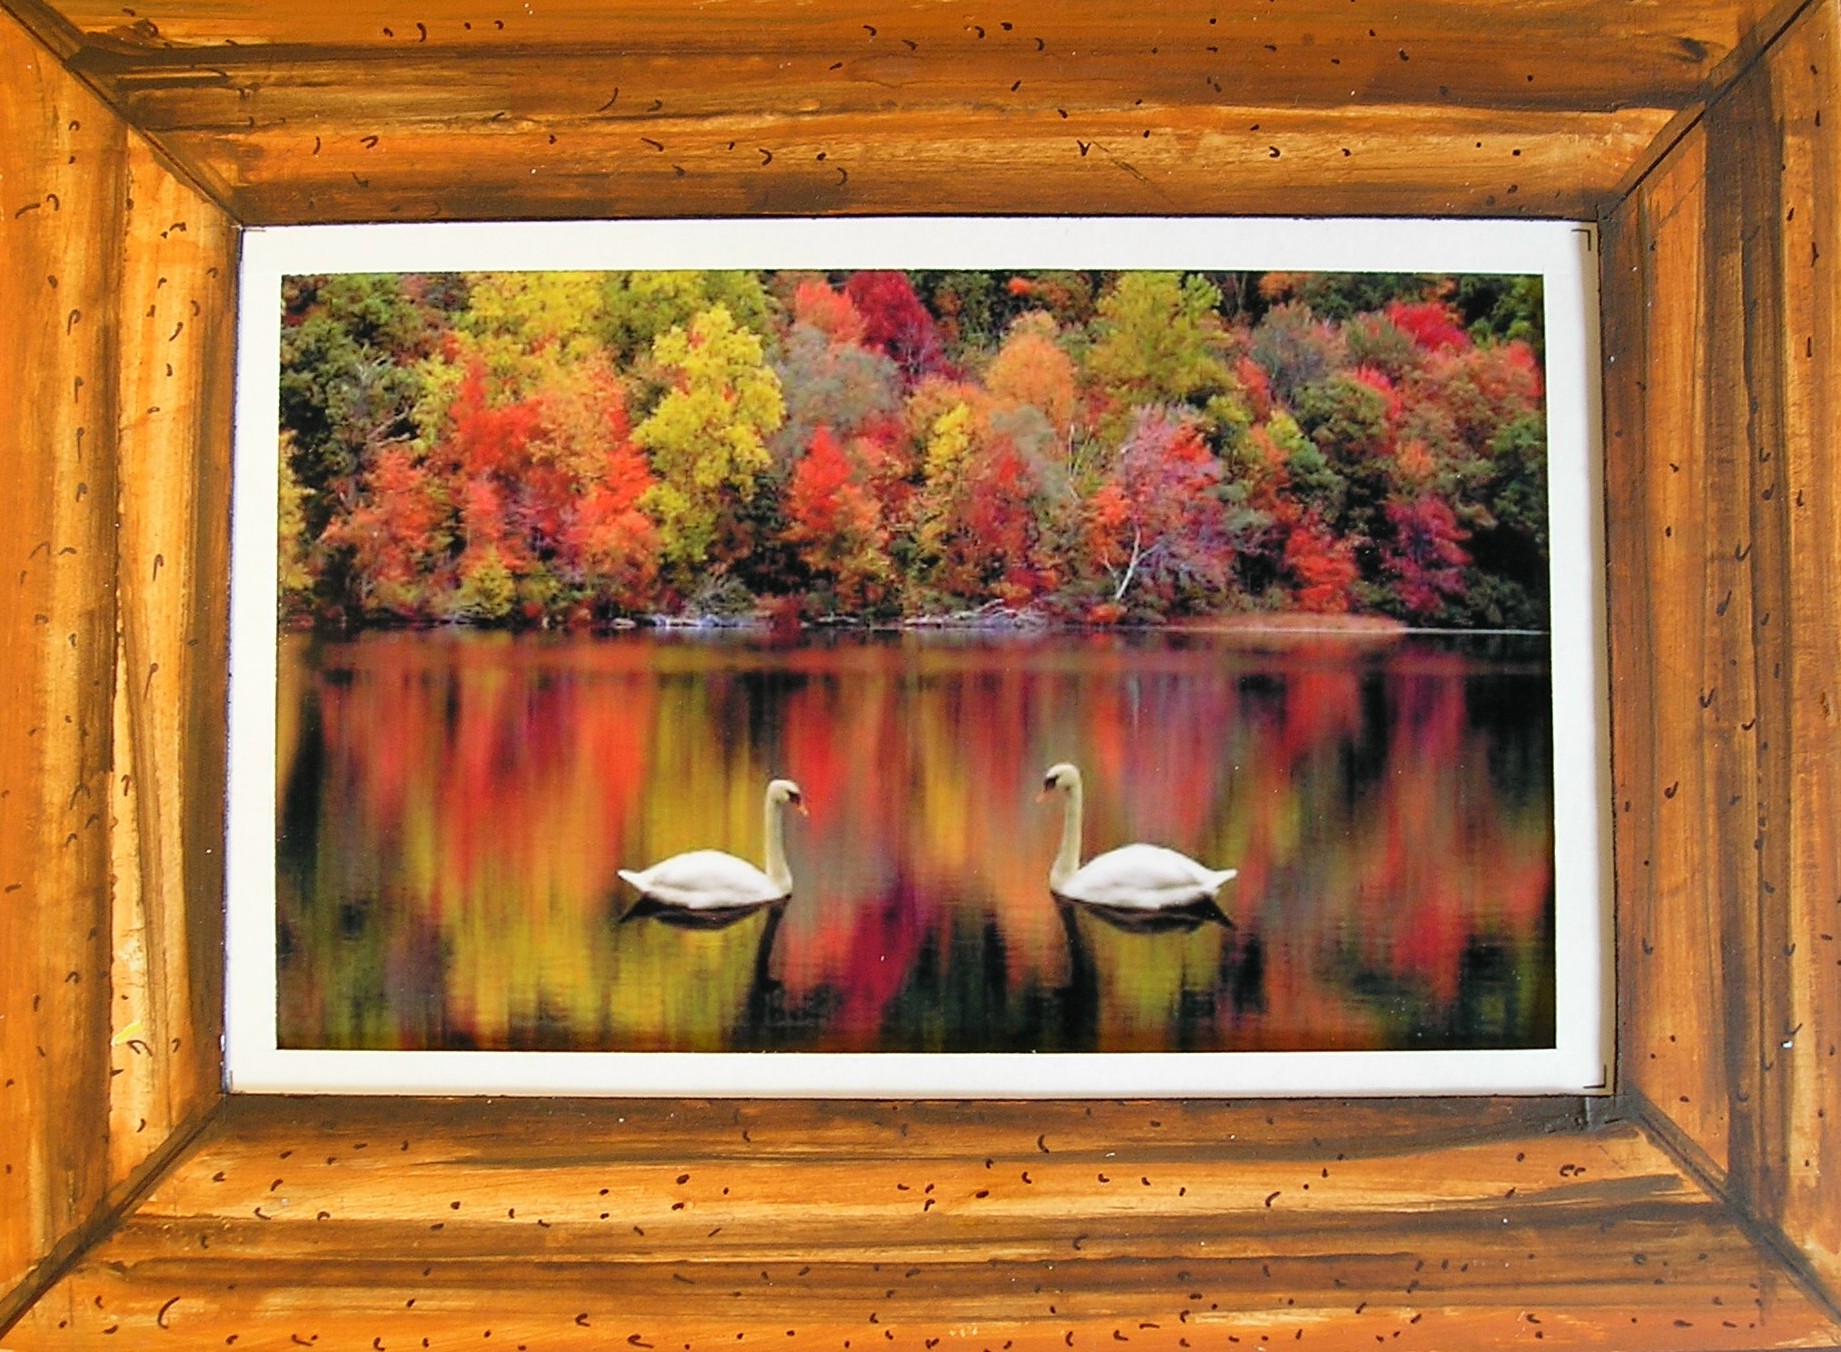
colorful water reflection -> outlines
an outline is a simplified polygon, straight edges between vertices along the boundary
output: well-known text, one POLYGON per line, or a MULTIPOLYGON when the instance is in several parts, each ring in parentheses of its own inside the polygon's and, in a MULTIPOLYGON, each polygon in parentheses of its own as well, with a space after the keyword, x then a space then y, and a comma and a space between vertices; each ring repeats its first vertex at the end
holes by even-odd
POLYGON ((1549 684, 1544 640, 1183 634, 851 635, 778 646, 762 638, 641 633, 592 638, 401 632, 330 644, 290 635, 281 648, 280 1039, 284 1047, 447 1049, 942 1051, 1389 1049, 1552 1045, 1554 975, 1549 684), (1050 897, 1046 876, 1060 830, 1060 806, 1037 801, 1044 767, 1065 759, 1086 773, 1086 853, 1144 839, 1240 872, 1219 896, 1224 918, 1132 927, 1050 897), (761 860, 763 786, 777 774, 799 780, 811 815, 788 820, 791 900, 695 927, 644 905, 615 872, 709 846, 761 860))

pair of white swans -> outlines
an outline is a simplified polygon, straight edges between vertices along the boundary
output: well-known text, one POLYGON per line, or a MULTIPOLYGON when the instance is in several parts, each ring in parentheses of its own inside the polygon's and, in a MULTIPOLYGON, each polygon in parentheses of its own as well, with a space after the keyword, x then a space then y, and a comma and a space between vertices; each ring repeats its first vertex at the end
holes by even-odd
MULTIPOLYGON (((1172 849, 1140 843, 1117 848, 1080 865, 1084 789, 1078 768, 1066 762, 1051 766, 1044 778, 1044 796, 1057 792, 1065 796, 1061 844, 1049 874, 1050 892, 1063 899, 1122 912, 1147 914, 1209 905, 1221 886, 1236 876, 1237 869, 1213 870, 1172 849)), ((764 795, 765 857, 763 869, 726 852, 706 849, 679 854, 643 871, 619 870, 619 875, 645 896, 664 904, 700 911, 729 910, 783 900, 792 894, 792 876, 785 857, 783 807, 789 805, 804 813, 802 793, 793 781, 777 778, 769 783, 764 795)))

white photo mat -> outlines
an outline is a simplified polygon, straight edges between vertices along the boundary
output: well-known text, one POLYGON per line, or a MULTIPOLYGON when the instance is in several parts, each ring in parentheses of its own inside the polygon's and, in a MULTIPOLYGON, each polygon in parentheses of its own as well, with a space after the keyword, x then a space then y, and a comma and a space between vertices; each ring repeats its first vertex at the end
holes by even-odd
POLYGON ((1356 219, 920 218, 321 226, 248 229, 242 243, 232 536, 227 942, 226 1076, 231 1091, 888 1097, 1184 1097, 1610 1092, 1611 1034, 1608 747, 1602 532, 1597 253, 1593 227, 1569 222, 1356 219), (1556 1045, 1537 1049, 1334 1052, 915 1053, 442 1051, 301 1050, 277 1046, 277 537, 281 279, 311 273, 647 269, 661 268, 1141 269, 1536 274, 1544 279, 1551 577, 1556 1045))

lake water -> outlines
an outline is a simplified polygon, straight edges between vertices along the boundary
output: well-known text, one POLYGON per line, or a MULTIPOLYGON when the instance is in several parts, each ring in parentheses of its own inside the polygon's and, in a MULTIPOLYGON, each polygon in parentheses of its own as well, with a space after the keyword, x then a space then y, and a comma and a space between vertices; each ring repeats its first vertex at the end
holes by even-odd
POLYGON ((1551 711, 1545 638, 1148 633, 856 634, 777 644, 762 635, 638 632, 596 638, 442 632, 372 634, 346 642, 284 637, 280 673, 280 1044, 285 1047, 446 1049, 1047 1051, 1391 1049, 1551 1046, 1554 1022, 1551 711), (1058 760, 1077 763, 1086 777, 1085 854, 1146 840, 1240 872, 1219 894, 1220 913, 1147 930, 1054 898, 1046 881, 1061 829, 1061 801, 1039 801, 1044 769, 1058 760), (785 818, 792 898, 697 928, 647 909, 617 873, 701 847, 762 859, 762 790, 775 775, 799 781, 810 816, 785 818))

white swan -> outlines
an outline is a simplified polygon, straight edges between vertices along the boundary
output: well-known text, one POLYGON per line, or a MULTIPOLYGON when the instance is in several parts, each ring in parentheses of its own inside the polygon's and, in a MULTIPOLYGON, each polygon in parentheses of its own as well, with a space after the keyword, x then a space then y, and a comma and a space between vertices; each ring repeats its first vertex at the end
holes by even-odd
POLYGON ((791 780, 775 779, 768 784, 764 797, 765 837, 765 868, 759 868, 731 854, 709 848, 675 855, 643 871, 619 870, 619 875, 645 896, 663 904, 699 911, 711 911, 753 906, 784 899, 792 892, 792 876, 785 857, 782 806, 789 804, 804 814, 801 790, 791 780))
POLYGON ((1049 875, 1051 893, 1061 898, 1118 911, 1142 914, 1211 904, 1219 888, 1237 875, 1237 869, 1212 870, 1176 851, 1147 844, 1132 844, 1103 853, 1082 866, 1080 861, 1084 788, 1079 770, 1071 764, 1061 762, 1049 768, 1044 779, 1044 796, 1057 790, 1066 796, 1061 844, 1049 875))

